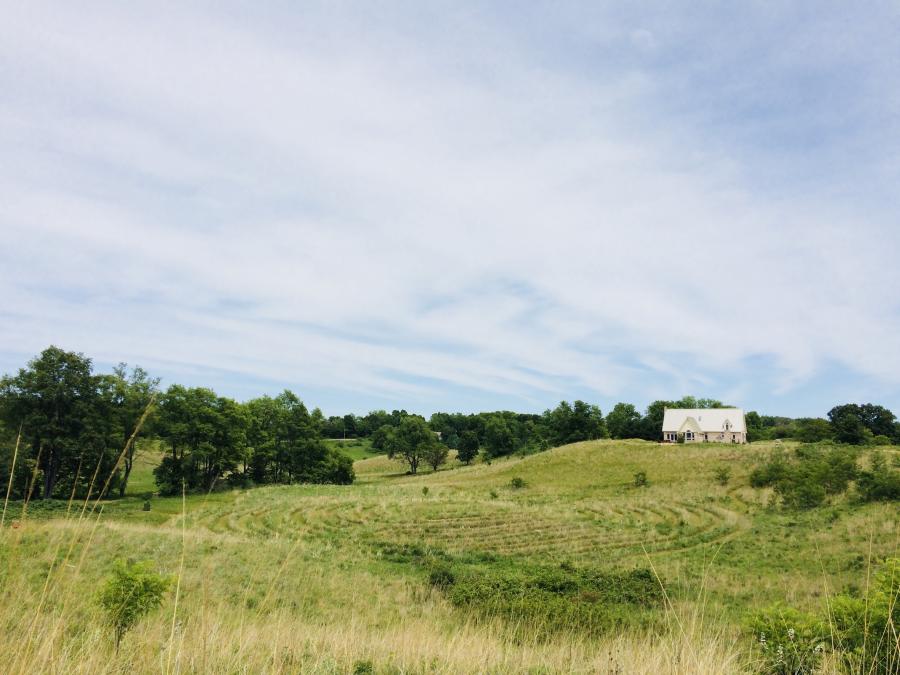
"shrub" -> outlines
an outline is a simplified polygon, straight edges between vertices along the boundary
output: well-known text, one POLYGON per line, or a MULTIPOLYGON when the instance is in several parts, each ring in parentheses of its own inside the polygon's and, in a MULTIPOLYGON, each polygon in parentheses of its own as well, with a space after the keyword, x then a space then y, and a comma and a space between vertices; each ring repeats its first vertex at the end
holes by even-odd
POLYGON ((516 476, 511 479, 509 484, 512 489, 524 489, 527 485, 526 481, 520 477, 516 476))
POLYGON ((553 568, 517 564, 512 567, 496 566, 458 571, 452 584, 443 587, 449 600, 456 606, 468 609, 485 618, 500 616, 510 620, 512 631, 522 635, 543 635, 548 639, 559 633, 568 633, 575 629, 594 636, 628 626, 647 627, 655 617, 647 612, 661 604, 662 596, 659 584, 649 570, 613 571, 564 567, 553 568))
POLYGON ((152 507, 150 499, 146 499, 143 503, 143 505, 142 510, 146 512, 150 512, 152 507))
POLYGON ((860 500, 865 502, 878 501, 900 500, 900 472, 889 467, 883 453, 876 451, 872 453, 869 470, 860 471, 856 484, 857 492, 860 500))
POLYGON ((857 477, 856 451, 843 447, 825 444, 799 446, 795 453, 795 458, 790 461, 782 451, 775 451, 767 461, 751 471, 750 482, 753 487, 772 486, 787 507, 810 508, 823 504, 827 495, 846 492, 850 481, 857 477))
POLYGON ((426 497, 429 493, 429 487, 427 486, 423 486, 422 489, 422 495, 426 497))
POLYGON ((494 489, 489 490, 489 495, 491 499, 496 499, 499 497, 499 493, 494 489))
POLYGON ((718 467, 714 472, 714 478, 717 483, 722 486, 727 486, 730 480, 731 474, 729 467, 718 467))
POLYGON ((837 662, 849 673, 865 673, 869 675, 896 675, 900 670, 900 652, 896 640, 896 628, 900 623, 900 558, 888 559, 877 573, 865 598, 847 593, 833 597, 825 607, 826 615, 822 617, 779 606, 756 613, 747 624, 760 648, 759 672, 774 675, 804 675, 816 672, 821 663, 825 649, 833 647, 837 662))
POLYGON ((900 624, 900 557, 888 560, 877 574, 867 597, 859 598, 843 595, 835 597, 831 604, 831 617, 835 635, 835 643, 841 652, 840 656, 849 671, 878 675, 891 675, 900 672, 900 649, 897 645, 897 628, 900 624))
POLYGON ((777 484, 775 488, 782 498, 785 505, 791 507, 804 509, 817 507, 823 504, 826 498, 826 492, 823 486, 811 481, 805 476, 796 481, 784 482, 777 484))
POLYGON ((444 589, 454 584, 456 580, 456 577, 452 569, 448 566, 439 564, 432 567, 431 571, 429 573, 429 581, 431 585, 439 588, 444 589))
POLYGON ((164 595, 170 584, 170 579, 154 572, 150 563, 117 561, 112 573, 101 590, 98 598, 101 606, 105 611, 107 621, 114 630, 115 640, 117 651, 123 635, 145 615, 160 605, 164 595))
POLYGON ((828 634, 828 627, 814 615, 783 606, 775 606, 757 613, 748 621, 748 626, 759 646, 758 672, 765 675, 810 675, 816 672, 822 660, 828 634))
POLYGON ((760 488, 774 485, 784 478, 788 473, 790 469, 789 465, 782 451, 776 450, 771 455, 768 461, 753 470, 750 475, 750 485, 755 488, 760 488))
POLYGON ((645 487, 649 485, 648 477, 646 472, 642 470, 635 473, 633 477, 633 483, 635 487, 645 487))
POLYGON ((359 660, 353 663, 353 675, 374 675, 375 669, 373 662, 369 660, 359 660))

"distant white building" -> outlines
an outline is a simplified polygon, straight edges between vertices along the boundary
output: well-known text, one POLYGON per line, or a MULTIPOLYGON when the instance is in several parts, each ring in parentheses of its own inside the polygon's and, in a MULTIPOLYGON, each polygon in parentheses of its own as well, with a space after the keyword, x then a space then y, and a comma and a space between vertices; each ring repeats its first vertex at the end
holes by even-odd
POLYGON ((686 443, 702 442, 747 443, 746 425, 744 411, 738 408, 682 409, 671 409, 665 408, 662 431, 663 442, 677 442, 682 435, 686 443))

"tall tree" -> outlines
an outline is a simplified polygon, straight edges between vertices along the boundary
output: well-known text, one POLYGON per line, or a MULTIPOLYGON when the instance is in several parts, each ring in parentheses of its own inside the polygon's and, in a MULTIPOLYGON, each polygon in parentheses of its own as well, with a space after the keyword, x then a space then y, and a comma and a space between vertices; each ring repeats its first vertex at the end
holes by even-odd
POLYGON ((478 454, 480 444, 477 434, 473 431, 468 430, 463 432, 459 442, 458 455, 458 459, 468 465, 478 454))
POLYGON ((107 376, 110 386, 113 407, 116 412, 115 422, 123 450, 122 476, 119 485, 119 497, 124 497, 128 481, 133 470, 137 437, 132 440, 132 435, 139 431, 138 424, 145 412, 158 392, 159 378, 153 378, 143 369, 136 366, 129 371, 126 363, 120 363, 114 368, 112 376, 107 376))
MULTIPOLYGON (((91 372, 91 360, 80 353, 68 352, 51 345, 14 376, 4 377, 0 383, 0 411, 10 427, 20 427, 30 449, 30 456, 36 463, 43 476, 41 493, 45 500, 53 496, 63 470, 83 463, 82 444, 93 431, 87 426, 90 421, 102 421, 92 415, 98 404, 97 383, 91 372)), ((98 444, 91 441, 89 463, 107 464, 102 456, 97 456, 98 444)), ((105 437, 100 444, 101 452, 107 450, 105 437)))
POLYGON ((416 474, 420 464, 424 459, 428 450, 439 443, 434 433, 422 417, 410 415, 402 418, 398 426, 391 431, 385 445, 390 458, 398 457, 408 465, 410 473, 416 474))
POLYGON ((423 457, 427 464, 431 467, 433 471, 437 471, 447 460, 449 450, 441 441, 426 445, 423 457))
POLYGON ((516 448, 516 440, 506 420, 501 415, 493 415, 486 421, 484 429, 484 443, 488 456, 495 457, 511 454, 516 448))
POLYGON ((641 422, 642 418, 640 414, 636 409, 634 405, 620 402, 616 404, 606 417, 606 424, 610 434, 614 438, 620 439, 629 438, 638 438, 641 434, 641 422))

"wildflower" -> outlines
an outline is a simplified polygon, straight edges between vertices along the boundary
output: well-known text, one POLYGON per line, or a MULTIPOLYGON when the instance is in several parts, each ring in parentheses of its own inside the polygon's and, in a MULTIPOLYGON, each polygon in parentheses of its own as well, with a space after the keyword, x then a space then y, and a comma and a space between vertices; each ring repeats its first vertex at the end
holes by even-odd
POLYGON ((787 632, 790 640, 793 641, 795 637, 795 631, 793 628, 789 628, 787 632))
POLYGON ((761 645, 762 649, 765 649, 767 645, 766 641, 766 637, 764 632, 762 632, 761 631, 759 640, 761 645))

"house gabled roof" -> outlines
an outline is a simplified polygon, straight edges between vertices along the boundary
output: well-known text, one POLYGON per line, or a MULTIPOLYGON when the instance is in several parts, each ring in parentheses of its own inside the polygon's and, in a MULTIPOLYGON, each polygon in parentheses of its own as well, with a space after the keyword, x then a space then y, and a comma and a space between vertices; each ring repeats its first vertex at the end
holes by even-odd
POLYGON ((725 431, 726 422, 730 422, 730 431, 740 433, 746 431, 745 417, 743 409, 737 408, 712 408, 708 409, 665 409, 662 431, 683 433, 685 429, 691 428, 702 433, 716 433, 725 431))

